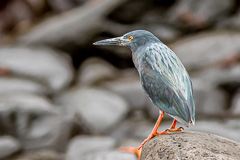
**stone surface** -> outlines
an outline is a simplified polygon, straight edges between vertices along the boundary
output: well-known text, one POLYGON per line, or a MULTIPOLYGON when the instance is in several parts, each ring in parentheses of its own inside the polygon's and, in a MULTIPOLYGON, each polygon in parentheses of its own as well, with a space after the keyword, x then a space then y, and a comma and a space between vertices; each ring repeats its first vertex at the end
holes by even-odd
POLYGON ((80 136, 73 138, 69 143, 67 150, 65 159, 68 160, 76 160, 83 159, 84 156, 89 153, 92 154, 93 152, 100 151, 108 150, 114 148, 116 144, 116 141, 112 138, 108 137, 90 136, 80 136))
POLYGON ((181 0, 176 3, 168 10, 166 15, 165 18, 169 21, 174 23, 178 22, 178 24, 179 24, 186 27, 197 28, 204 28, 216 21, 222 17, 226 16, 229 12, 230 13, 231 9, 234 5, 234 1, 232 0, 222 0, 221 2, 217 0, 208 1, 208 0, 192 1, 181 0))
POLYGON ((193 93, 195 105, 196 115, 203 115, 207 116, 212 115, 219 115, 223 114, 227 107, 227 94, 223 91, 219 89, 215 86, 211 86, 213 85, 209 84, 209 81, 205 81, 201 79, 198 79, 192 78, 193 89, 193 93))
POLYGON ((38 94, 45 95, 49 93, 50 93, 49 89, 45 86, 35 81, 28 79, 19 78, 15 77, 0 77, 0 94, 7 93, 33 93, 38 94))
POLYGON ((119 150, 110 150, 108 151, 104 151, 89 153, 85 156, 84 157, 82 160, 137 160, 137 158, 134 154, 128 153, 124 153, 119 150))
POLYGON ((124 99, 117 95, 111 92, 105 90, 99 89, 87 88, 75 87, 56 98, 56 102, 58 103, 71 113, 73 113, 80 119, 79 123, 84 124, 91 131, 95 133, 101 133, 106 132, 124 118, 129 109, 127 103, 124 99))
POLYGON ((99 58, 91 58, 84 61, 79 70, 78 77, 78 84, 83 85, 93 85, 102 81, 115 78, 118 72, 118 70, 113 66, 104 60, 99 58))
POLYGON ((80 44, 84 44, 88 41, 97 33, 101 30, 102 21, 105 15, 107 14, 120 4, 124 2, 124 0, 101 0, 99 1, 89 1, 83 5, 72 10, 66 12, 62 14, 49 18, 30 30, 29 32, 19 38, 19 41, 25 44, 46 44, 61 47, 65 44, 70 43, 80 44), (70 28, 72 29, 65 29, 70 28))
POLYGON ((16 47, 10 46, 12 47, 6 47, 0 48, 0 66, 5 67, 9 69, 11 75, 15 75, 27 79, 35 80, 42 85, 49 88, 54 91, 58 91, 62 89, 68 85, 71 81, 73 77, 73 73, 69 58, 68 56, 53 50, 44 48, 34 48, 20 47, 16 47))
POLYGON ((239 30, 240 26, 240 11, 239 9, 238 13, 229 18, 230 17, 225 18, 224 20, 220 21, 219 22, 216 27, 217 28, 221 28, 222 30, 222 28, 226 29, 230 29, 239 30))
POLYGON ((8 157, 12 155, 21 149, 19 148, 21 147, 19 142, 15 139, 9 136, 1 136, 0 139, 0 159, 2 159, 8 157))
POLYGON ((219 32, 203 33, 186 38, 182 39, 170 46, 173 50, 179 57, 188 70, 197 70, 200 68, 206 68, 212 66, 217 65, 223 60, 227 57, 230 57, 234 55, 239 52, 240 48, 240 36, 239 32, 231 32, 217 31, 219 32))
POLYGON ((137 77, 133 78, 124 78, 117 80, 109 82, 104 83, 103 87, 104 86, 107 89, 120 95, 128 102, 130 107, 133 109, 138 109, 143 108, 146 106, 148 99, 148 97, 144 91, 141 85, 139 78, 135 78, 137 77))
POLYGON ((54 105, 50 101, 43 97, 35 95, 20 93, 22 94, 12 94, 0 95, 0 114, 1 132, 5 134, 14 135, 21 143, 24 150, 27 150, 43 148, 51 148, 59 150, 63 150, 70 136, 73 122, 73 116, 70 114, 66 114, 61 111, 54 105))
POLYGON ((149 160, 170 159, 238 159, 240 156, 239 149, 240 151, 240 143, 233 141, 229 139, 214 135, 206 133, 185 131, 180 133, 171 133, 167 135, 160 135, 155 137, 146 143, 143 147, 141 158, 141 160, 149 160))
POLYGON ((49 150, 36 150, 38 151, 33 151, 26 153, 24 153, 22 154, 9 159, 10 160, 62 160, 63 158, 64 157, 60 155, 60 153, 55 152, 57 151, 49 150))
POLYGON ((240 115, 240 91, 238 91, 234 96, 232 102, 232 103, 231 110, 230 108, 232 114, 235 115, 240 115))
POLYGON ((224 137, 240 142, 240 134, 239 136, 240 129, 239 118, 232 119, 230 118, 223 118, 215 119, 211 120, 210 118, 208 119, 204 118, 206 119, 198 119, 195 126, 192 126, 188 128, 184 128, 187 130, 192 130, 202 132, 209 133, 217 135, 224 137))
POLYGON ((152 25, 147 29, 150 31, 161 40, 161 41, 165 43, 168 42, 176 40, 180 34, 180 32, 175 28, 174 27, 162 24, 158 24, 160 25, 152 25))

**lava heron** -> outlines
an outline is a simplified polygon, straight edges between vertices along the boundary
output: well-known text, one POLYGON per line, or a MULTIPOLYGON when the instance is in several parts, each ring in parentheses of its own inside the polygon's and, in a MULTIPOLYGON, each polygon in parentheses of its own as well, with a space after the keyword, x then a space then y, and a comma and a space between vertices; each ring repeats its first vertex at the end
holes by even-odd
POLYGON ((151 133, 142 143, 138 148, 128 147, 130 148, 122 148, 123 151, 131 152, 137 154, 139 159, 141 154, 142 146, 149 140, 156 135, 167 134, 171 131, 172 132, 177 131, 181 131, 184 129, 181 127, 176 129, 176 123, 179 122, 187 126, 187 127, 191 124, 195 125, 195 106, 194 104, 192 86, 190 78, 185 68, 179 59, 173 51, 164 44, 155 36, 151 33, 147 31, 143 30, 138 30, 127 33, 120 37, 103 40, 93 43, 95 45, 112 45, 123 46, 131 49, 134 64, 139 74, 142 86, 145 91, 148 95, 151 100, 160 110, 158 119, 151 133), (166 130, 161 132, 157 132, 160 123, 164 115, 165 112, 174 119, 172 124, 170 128, 166 130))

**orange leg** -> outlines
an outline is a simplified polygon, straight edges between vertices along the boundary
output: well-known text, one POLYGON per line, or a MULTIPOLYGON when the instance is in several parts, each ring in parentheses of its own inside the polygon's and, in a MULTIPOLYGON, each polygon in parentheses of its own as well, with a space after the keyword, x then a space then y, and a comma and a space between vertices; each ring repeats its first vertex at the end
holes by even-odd
POLYGON ((125 147, 121 148, 120 147, 121 151, 126 152, 134 153, 137 154, 139 160, 140 158, 141 153, 142 149, 142 146, 149 140, 157 135, 164 134, 168 134, 169 131, 168 130, 161 132, 157 132, 159 126, 161 122, 163 117, 164 117, 164 111, 160 112, 158 119, 151 133, 148 137, 148 138, 143 141, 141 145, 137 148, 129 147, 123 148, 125 147))
POLYGON ((180 127, 180 128, 175 129, 176 127, 177 121, 178 120, 174 119, 172 124, 169 130, 172 132, 177 131, 182 131, 184 129, 180 127))

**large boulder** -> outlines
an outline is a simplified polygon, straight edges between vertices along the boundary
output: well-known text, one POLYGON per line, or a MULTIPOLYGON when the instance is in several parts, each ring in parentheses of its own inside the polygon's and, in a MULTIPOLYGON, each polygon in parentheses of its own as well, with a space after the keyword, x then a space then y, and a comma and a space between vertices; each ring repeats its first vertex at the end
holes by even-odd
MULTIPOLYGON (((44 48, 17 47, 10 46, 12 47, 6 47, 0 48, 0 67, 4 67, 8 69, 10 76, 20 77, 21 78, 29 80, 24 82, 30 84, 29 79, 37 82, 40 84, 37 86, 35 83, 35 88, 40 85, 46 88, 47 87, 53 91, 58 91, 62 89, 67 86, 71 82, 73 77, 73 73, 72 69, 71 62, 68 56, 56 51, 50 49, 44 48)), ((29 87, 27 84, 25 88, 29 87)), ((24 88, 24 86, 21 87, 24 88)))
POLYGON ((0 159, 5 158, 12 155, 20 150, 20 144, 16 139, 9 136, 3 136, 1 137, 0 138, 0 159))
POLYGON ((102 81, 112 79, 116 77, 119 71, 112 65, 102 59, 98 58, 94 57, 96 58, 90 58, 83 62, 83 65, 82 63, 78 73, 78 84, 81 85, 85 86, 88 85, 93 85, 101 82, 102 81))
POLYGON ((111 149, 115 147, 116 143, 116 142, 113 138, 107 137, 88 136, 80 136, 73 138, 70 142, 68 146, 66 156, 66 160, 75 160, 82 159, 87 153, 91 153, 91 154, 95 151, 101 151, 111 149))
POLYGON ((111 92, 101 89, 75 87, 63 93, 56 98, 56 102, 65 108, 69 112, 75 114, 79 120, 79 124, 82 124, 92 132, 97 133, 102 133, 107 132, 110 128, 114 126, 121 121, 125 117, 129 110, 127 102, 119 96, 111 92))
POLYGON ((71 43, 81 45, 85 44, 97 33, 101 30, 104 17, 120 4, 126 0, 101 0, 97 1, 89 1, 77 8, 67 11, 62 14, 57 15, 47 19, 43 21, 34 27, 26 34, 19 37, 19 41, 25 44, 44 44, 56 46, 61 47, 65 44, 71 43))
POLYGON ((80 160, 78 159, 85 160, 113 160, 111 159, 118 160, 127 160, 132 159, 130 160, 134 160, 137 158, 132 154, 127 153, 123 153, 119 150, 115 149, 117 142, 116 144, 116 140, 110 137, 90 136, 79 136, 72 139, 69 144, 68 147, 65 159, 68 160, 80 160))
POLYGON ((29 150, 43 148, 50 148, 59 150, 63 150, 67 142, 70 137, 73 124, 73 115, 63 113, 57 106, 53 105, 50 101, 43 97, 35 95, 20 93, 22 94, 10 94, 0 95, 0 113, 1 133, 12 135, 16 137, 20 142, 24 150, 29 150))
POLYGON ((63 160, 63 156, 55 151, 53 150, 51 150, 47 149, 49 150, 43 149, 45 150, 30 151, 32 152, 23 153, 19 155, 15 156, 12 158, 10 159, 13 160, 63 160))
POLYGON ((240 90, 237 91, 237 92, 233 97, 232 103, 231 110, 230 110, 233 115, 238 115, 239 117, 240 113, 240 90))
POLYGON ((179 0, 168 10, 166 16, 165 14, 165 19, 170 22, 176 24, 176 23, 182 27, 192 28, 195 29, 204 28, 210 25, 218 20, 223 17, 230 13, 232 8, 234 5, 234 1, 232 0, 221 0, 223 1, 213 0, 210 1, 206 0, 193 1, 183 0, 179 0))
POLYGON ((171 133, 167 135, 160 135, 153 138, 146 143, 143 147, 141 158, 141 160, 149 160, 170 159, 235 159, 239 159, 240 155, 240 143, 233 141, 229 139, 214 135, 206 133, 196 132, 192 132, 186 131, 188 132, 175 133, 171 133))
POLYGON ((218 32, 207 33, 203 33, 193 36, 186 38, 184 38, 171 45, 171 47, 175 53, 179 56, 181 60, 188 70, 197 70, 201 68, 204 68, 211 67, 218 64, 227 57, 232 56, 239 52, 240 48, 240 34, 239 32, 235 32, 217 31, 218 32))
POLYGON ((43 95, 47 95, 50 93, 50 89, 48 87, 41 84, 36 81, 24 78, 17 77, 3 76, 5 77, 0 77, 0 94, 11 93, 31 93, 43 95))
POLYGON ((133 109, 137 109, 144 108, 146 105, 148 100, 148 96, 147 95, 144 91, 141 85, 139 78, 133 77, 135 78, 122 78, 118 80, 113 81, 104 83, 103 86, 107 89, 120 95, 128 102, 130 107, 133 109))

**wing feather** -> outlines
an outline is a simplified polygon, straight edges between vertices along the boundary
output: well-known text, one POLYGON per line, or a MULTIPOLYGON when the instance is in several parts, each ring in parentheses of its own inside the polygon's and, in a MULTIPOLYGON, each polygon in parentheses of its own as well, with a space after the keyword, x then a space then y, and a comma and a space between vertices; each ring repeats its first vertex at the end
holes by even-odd
POLYGON ((161 43, 157 43, 149 47, 146 52, 142 58, 140 69, 140 75, 142 84, 144 89, 147 93, 154 104, 158 106, 159 108, 167 113, 179 121, 187 125, 190 122, 194 123, 195 119, 195 108, 192 93, 191 81, 189 76, 185 68, 179 59, 173 51, 165 45, 161 43))

